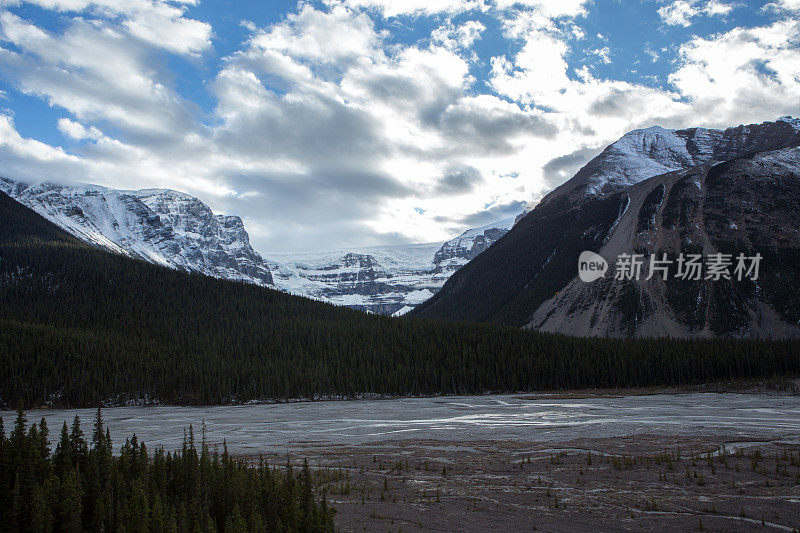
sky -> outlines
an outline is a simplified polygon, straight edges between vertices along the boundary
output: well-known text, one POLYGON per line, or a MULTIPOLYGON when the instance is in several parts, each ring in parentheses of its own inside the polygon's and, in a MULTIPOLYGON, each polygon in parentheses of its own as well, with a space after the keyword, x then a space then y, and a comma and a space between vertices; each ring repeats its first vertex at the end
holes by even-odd
POLYGON ((726 127, 800 115, 800 0, 761 2, 729 0, 257 0, 0 0, 0 175, 19 180, 92 183, 121 189, 170 188, 194 194, 219 213, 241 215, 255 248, 263 254, 445 240, 471 228, 514 216, 570 177, 604 147, 630 130, 645 127, 726 127))

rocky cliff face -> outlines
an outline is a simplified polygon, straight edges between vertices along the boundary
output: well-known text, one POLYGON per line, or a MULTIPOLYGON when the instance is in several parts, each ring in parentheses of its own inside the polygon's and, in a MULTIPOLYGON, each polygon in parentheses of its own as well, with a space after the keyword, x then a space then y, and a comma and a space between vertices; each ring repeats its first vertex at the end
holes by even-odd
POLYGON ((596 251, 609 262, 610 270, 606 277, 589 284, 575 278, 532 313, 528 326, 535 329, 601 336, 710 336, 763 337, 800 335, 800 293, 792 281, 800 278, 800 168, 800 148, 790 148, 759 153, 711 166, 707 165, 654 177, 632 186, 618 194, 629 206, 606 241, 596 251), (708 279, 707 259, 699 279, 676 277, 677 265, 673 262, 666 280, 660 271, 648 280, 650 261, 666 257, 668 261, 694 254, 707 258, 719 253, 729 255, 731 263, 726 269, 732 279, 708 279), (640 279, 616 280, 614 268, 621 254, 639 254, 643 262, 640 279), (761 256, 758 278, 752 281, 751 275, 738 280, 735 271, 739 253, 748 257, 761 256))
POLYGON ((521 219, 501 241, 454 274, 438 294, 416 310, 423 316, 496 321, 569 334, 609 336, 800 336, 800 293, 794 280, 800 279, 800 120, 786 118, 773 122, 720 130, 665 130, 657 128, 632 132, 610 146, 521 219), (762 256, 759 279, 705 279, 706 270, 698 280, 678 278, 675 263, 666 280, 658 274, 647 280, 650 259, 695 254, 706 257, 715 254, 762 256), (609 273, 590 284, 578 279, 578 255, 585 250, 596 252, 609 262, 609 273), (641 280, 615 279, 615 265, 622 254, 639 254, 643 263, 641 280))
POLYGON ((69 186, 47 183, 27 184, 0 178, 0 190, 84 241, 127 255, 173 268, 197 272, 220 278, 266 285, 273 285, 272 275, 265 262, 250 246, 249 237, 239 216, 215 215, 208 206, 192 196, 172 190, 151 190, 123 191, 89 185, 69 186))

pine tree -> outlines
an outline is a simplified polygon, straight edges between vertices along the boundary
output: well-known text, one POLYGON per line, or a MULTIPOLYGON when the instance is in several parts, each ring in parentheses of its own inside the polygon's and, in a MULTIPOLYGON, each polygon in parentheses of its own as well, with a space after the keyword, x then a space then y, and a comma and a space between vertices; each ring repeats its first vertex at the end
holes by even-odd
POLYGON ((98 406, 93 426, 92 441, 93 449, 96 451, 104 451, 106 442, 105 437, 105 427, 103 421, 101 408, 98 406))
POLYGON ((67 472, 72 470, 74 466, 72 446, 70 439, 67 425, 65 420, 62 427, 60 438, 53 455, 53 462, 55 475, 60 479, 63 479, 67 472))
POLYGON ((51 513, 50 507, 43 490, 41 486, 36 485, 33 492, 31 511, 31 521, 30 523, 31 531, 37 533, 51 533, 53 529, 53 517, 51 513))
POLYGON ((60 487, 59 496, 59 502, 56 507, 57 523, 62 525, 63 531, 74 532, 81 531, 82 527, 82 497, 79 474, 77 469, 73 469, 66 472, 60 487))
POLYGON ((85 467, 85 463, 87 456, 87 448, 83 432, 81 429, 79 416, 77 414, 73 420, 70 433, 70 449, 73 455, 73 459, 74 463, 82 468, 85 467))
POLYGON ((14 427, 10 437, 10 444, 15 462, 19 467, 23 467, 26 463, 28 448, 26 440, 26 430, 27 420, 22 402, 18 402, 17 415, 14 427))
POLYGON ((166 518, 160 494, 156 492, 153 497, 153 502, 151 507, 149 528, 152 533, 164 533, 166 526, 166 518))
POLYGON ((300 477, 300 508, 302 515, 302 521, 301 530, 307 532, 312 532, 315 522, 315 512, 312 481, 308 461, 304 459, 300 477))

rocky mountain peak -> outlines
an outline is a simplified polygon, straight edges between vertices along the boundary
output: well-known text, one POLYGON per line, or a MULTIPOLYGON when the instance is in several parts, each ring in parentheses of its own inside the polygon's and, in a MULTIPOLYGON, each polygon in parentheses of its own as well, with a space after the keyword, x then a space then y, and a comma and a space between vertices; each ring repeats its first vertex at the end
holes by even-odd
POLYGON ((344 255, 341 259, 341 265, 346 268, 355 268, 369 270, 383 269, 380 264, 372 255, 366 254, 352 253, 352 252, 344 255))
POLYGON ((63 185, 45 182, 30 184, 0 178, 0 189, 84 241, 124 254, 178 269, 189 270, 217 277, 272 286, 272 276, 264 261, 250 246, 249 237, 240 218, 236 216, 214 215, 211 209, 200 200, 188 194, 166 189, 150 189, 130 191, 118 190, 91 185, 63 185))
POLYGON ((444 243, 434 256, 433 261, 437 272, 453 272, 480 254, 507 233, 514 223, 514 219, 510 218, 485 226, 468 230, 457 237, 444 243))
POLYGON ((689 169, 697 166, 713 164, 759 151, 774 150, 796 145, 800 140, 800 120, 790 117, 783 117, 773 122, 737 126, 723 130, 700 128, 672 130, 656 126, 629 132, 606 148, 586 165, 572 178, 546 196, 540 204, 545 204, 561 197, 567 197, 571 203, 580 202, 586 197, 607 196, 648 178, 669 172, 689 169))

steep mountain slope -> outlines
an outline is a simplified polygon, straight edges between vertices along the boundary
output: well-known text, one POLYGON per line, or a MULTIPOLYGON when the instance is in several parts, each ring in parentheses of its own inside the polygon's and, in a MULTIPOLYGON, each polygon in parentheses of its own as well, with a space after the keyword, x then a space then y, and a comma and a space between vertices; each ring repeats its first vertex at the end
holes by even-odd
POLYGON ((436 296, 415 310, 420 316, 491 321, 580 335, 767 336, 793 336, 799 334, 800 296, 788 281, 797 279, 800 215, 800 173, 798 155, 800 120, 788 119, 725 130, 643 130, 628 134, 584 167, 577 175, 545 198, 490 249, 456 273, 436 296), (761 277, 757 282, 661 279, 639 282, 612 279, 619 254, 641 254, 646 264, 651 254, 675 258, 681 253, 719 253, 763 255, 761 277), (605 278, 588 285, 577 278, 577 258, 583 250, 595 251, 608 260, 611 271, 605 278))
POLYGON ((271 285, 273 281, 270 271, 259 254, 252 249, 241 219, 236 216, 214 215, 210 208, 195 197, 173 190, 144 190, 128 191, 111 189, 92 185, 70 186, 47 183, 27 184, 0 178, 0 189, 4 192, 82 240, 122 254, 178 269, 197 272, 224 279, 271 285))
POLYGON ((27 406, 89 406, 145 402, 209 404, 285 398, 352 397, 364 394, 406 394, 470 393, 565 388, 662 385, 775 375, 800 371, 800 344, 795 342, 661 341, 622 342, 602 339, 580 339, 483 324, 457 324, 371 315, 282 293, 269 288, 222 280, 152 264, 84 244, 0 191, 0 407, 24 401, 27 406))
POLYGON ((28 184, 0 178, 0 189, 85 242, 120 253, 177 269, 197 272, 228 280, 244 281, 264 286, 271 285, 288 292, 361 310, 384 314, 405 313, 437 292, 452 273, 484 250, 511 227, 513 220, 506 220, 468 231, 446 243, 388 246, 314 253, 274 254, 266 261, 253 249, 241 219, 237 216, 215 215, 208 206, 193 196, 172 190, 118 190, 92 185, 60 185, 49 183, 28 184))
POLYGON ((714 279, 684 280, 675 278, 676 264, 666 282, 657 272, 651 279, 621 281, 613 279, 613 273, 593 283, 585 283, 576 278, 538 308, 530 320, 529 327, 549 331, 565 331, 565 324, 573 334, 623 336, 631 334, 643 335, 702 336, 728 335, 758 337, 800 335, 800 293, 790 281, 800 278, 800 166, 800 149, 790 148, 756 154, 716 165, 657 176, 631 187, 621 194, 630 200, 630 206, 605 244, 596 251, 613 266, 620 253, 642 254, 644 275, 648 270, 650 256, 676 258, 681 254, 731 254, 731 280, 714 279), (751 257, 758 253, 762 256, 758 279, 754 281, 745 276, 740 282, 733 274, 739 252, 751 257))

